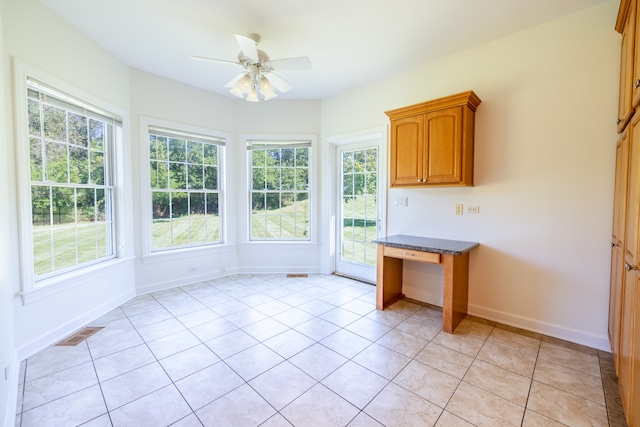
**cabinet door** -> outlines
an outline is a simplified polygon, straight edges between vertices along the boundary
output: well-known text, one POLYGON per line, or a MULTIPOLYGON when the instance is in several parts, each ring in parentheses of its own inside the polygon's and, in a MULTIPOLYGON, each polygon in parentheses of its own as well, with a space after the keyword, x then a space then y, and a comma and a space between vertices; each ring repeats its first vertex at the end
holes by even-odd
POLYGON ((629 134, 629 164, 625 219, 624 238, 625 257, 632 266, 639 267, 639 254, 638 247, 640 240, 638 237, 639 228, 640 204, 640 112, 631 119, 629 134))
MULTIPOLYGON (((633 326, 632 335, 633 346, 632 357, 631 378, 629 384, 630 389, 628 390, 629 400, 629 405, 624 407, 627 420, 629 426, 640 426, 640 325, 637 324, 640 322, 640 317, 636 312, 635 321, 633 326)), ((636 271, 627 272, 627 280, 635 290, 635 308, 637 312, 640 308, 640 274, 636 271)))
POLYGON ((629 164, 628 160, 629 144, 628 131, 625 131, 622 135, 616 146, 616 164, 615 169, 614 192, 613 220, 612 233, 612 244, 622 246, 624 239, 624 232, 626 209, 628 171, 629 164))
POLYGON ((423 115, 418 115, 395 120, 391 122, 390 166, 390 185, 393 186, 419 185, 422 181, 423 175, 422 165, 424 130, 423 115))
POLYGON ((639 9, 634 0, 631 5, 630 15, 634 16, 634 52, 633 73, 631 77, 632 83, 632 92, 633 94, 632 105, 635 109, 640 103, 640 30, 640 7, 639 9))
POLYGON ((462 134, 463 126, 463 107, 458 107, 451 108, 425 114, 424 120, 425 124, 425 151, 423 167, 425 182, 429 184, 456 184, 462 182, 462 164, 463 142, 462 134))
POLYGON ((622 307, 619 362, 619 375, 618 382, 620 391, 620 395, 628 423, 632 415, 630 403, 632 398, 632 389, 634 361, 634 348, 636 344, 634 339, 636 331, 635 325, 636 321, 636 303, 637 297, 636 274, 628 273, 624 275, 624 284, 622 292, 622 299, 623 303, 622 307))
POLYGON ((624 266, 622 248, 619 246, 613 246, 611 254, 611 266, 610 289, 609 324, 608 326, 611 349, 613 356, 616 374, 620 375, 619 367, 620 363, 619 357, 620 353, 620 331, 622 311, 622 298, 624 273, 623 268, 624 266))
POLYGON ((620 74, 619 101, 618 116, 618 132, 622 131, 631 116, 633 112, 632 103, 634 71, 633 69, 634 61, 636 10, 635 0, 630 8, 622 35, 620 74))

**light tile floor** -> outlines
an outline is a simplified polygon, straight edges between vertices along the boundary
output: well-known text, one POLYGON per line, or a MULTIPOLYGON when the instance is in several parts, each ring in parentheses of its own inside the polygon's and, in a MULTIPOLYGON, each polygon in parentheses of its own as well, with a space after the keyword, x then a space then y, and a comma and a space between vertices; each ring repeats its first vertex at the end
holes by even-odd
POLYGON ((22 363, 16 426, 272 426, 514 426, 624 426, 611 354, 471 317, 464 320, 452 335, 441 332, 441 311, 403 299, 384 312, 375 310, 375 286, 336 276, 311 275, 307 278, 287 278, 283 275, 238 275, 140 296, 88 325, 106 327, 76 347, 50 346, 22 363))

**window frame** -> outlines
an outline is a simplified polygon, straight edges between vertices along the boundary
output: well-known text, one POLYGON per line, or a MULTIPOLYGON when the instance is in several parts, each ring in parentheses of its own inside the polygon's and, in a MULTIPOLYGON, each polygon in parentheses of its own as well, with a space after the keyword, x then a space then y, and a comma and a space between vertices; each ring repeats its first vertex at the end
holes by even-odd
POLYGON ((317 147, 317 136, 313 134, 244 134, 242 138, 243 148, 246 152, 245 156, 246 172, 245 176, 246 182, 245 188, 246 192, 246 225, 245 229, 246 235, 245 242, 250 245, 257 246, 281 245, 301 247, 317 246, 317 229, 316 212, 317 201, 319 196, 316 191, 316 166, 315 162, 317 147), (287 144, 295 145, 301 142, 309 143, 308 176, 308 206, 309 214, 308 239, 286 239, 252 238, 252 231, 252 176, 253 170, 250 144, 257 141, 273 145, 286 147, 287 144))
POLYGON ((16 187, 18 203, 18 213, 21 279, 20 284, 21 289, 20 294, 25 304, 62 290, 82 284, 86 284, 87 275, 98 274, 134 258, 125 251, 126 243, 131 241, 126 235, 125 230, 127 226, 125 208, 126 190, 123 186, 124 157, 123 153, 129 121, 128 112, 96 96, 91 94, 26 63, 14 58, 14 104, 16 176, 16 187), (114 126, 114 138, 110 152, 110 172, 112 176, 112 236, 113 256, 85 263, 79 264, 38 277, 35 273, 33 248, 32 209, 28 105, 27 80, 35 80, 64 96, 68 96, 80 107, 107 116, 113 116, 119 122, 119 126, 114 126))
POLYGON ((231 139, 229 133, 217 130, 148 117, 141 117, 139 130, 140 140, 140 159, 141 205, 142 263, 150 263, 163 262, 168 260, 191 256, 197 254, 215 253, 228 248, 227 213, 226 179, 227 169, 227 153, 231 139), (165 248, 153 248, 153 213, 150 208, 152 203, 152 192, 150 174, 150 163, 151 159, 149 147, 150 128, 161 128, 187 134, 199 135, 216 139, 224 140, 223 148, 218 157, 218 181, 220 228, 220 242, 176 246, 165 248))

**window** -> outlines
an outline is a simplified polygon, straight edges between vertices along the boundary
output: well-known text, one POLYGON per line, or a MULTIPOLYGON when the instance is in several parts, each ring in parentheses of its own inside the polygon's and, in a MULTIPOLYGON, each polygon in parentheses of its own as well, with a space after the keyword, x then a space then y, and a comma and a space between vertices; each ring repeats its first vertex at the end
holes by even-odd
POLYGON ((311 141, 278 141, 248 140, 248 147, 250 170, 250 193, 251 207, 250 236, 251 240, 310 240, 310 168, 311 141))
POLYGON ((221 190, 221 170, 225 138, 154 126, 149 126, 149 159, 152 219, 151 250, 155 251, 222 243, 221 190))
POLYGON ((122 119, 99 109, 28 76, 26 83, 28 140, 19 143, 28 144, 29 162, 29 185, 31 208, 30 242, 32 257, 34 282, 68 271, 116 257, 114 198, 114 148, 116 140, 122 136, 122 119))

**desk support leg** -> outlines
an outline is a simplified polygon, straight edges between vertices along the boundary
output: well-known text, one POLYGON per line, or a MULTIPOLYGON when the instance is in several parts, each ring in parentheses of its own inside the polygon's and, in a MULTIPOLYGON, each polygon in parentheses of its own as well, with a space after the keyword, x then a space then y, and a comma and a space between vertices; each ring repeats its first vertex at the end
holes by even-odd
POLYGON ((381 311, 386 307, 402 297, 403 269, 403 260, 384 256, 384 246, 378 243, 377 254, 376 289, 376 308, 381 311))
POLYGON ((451 334, 467 314, 468 296, 468 281, 469 259, 469 253, 467 252, 461 255, 456 255, 442 254, 442 261, 444 268, 444 289, 443 312, 443 331, 451 334))

